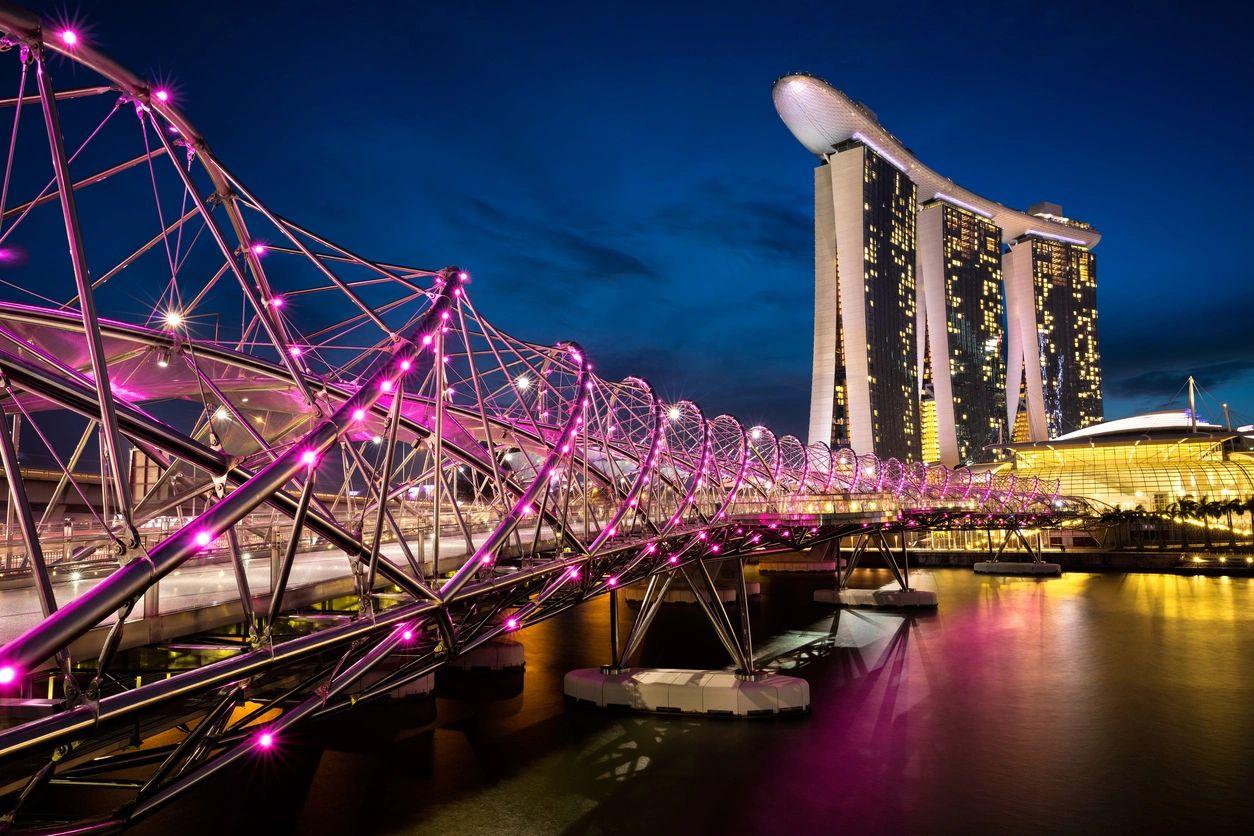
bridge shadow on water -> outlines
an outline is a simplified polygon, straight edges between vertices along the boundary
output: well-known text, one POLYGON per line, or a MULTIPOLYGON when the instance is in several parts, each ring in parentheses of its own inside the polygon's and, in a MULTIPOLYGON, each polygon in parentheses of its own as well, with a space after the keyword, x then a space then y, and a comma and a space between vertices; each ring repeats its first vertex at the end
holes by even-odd
MULTIPOLYGON (((135 832, 192 834, 230 832, 508 834, 806 833, 847 828, 863 833, 940 832, 1162 832, 1168 825, 1199 824, 1209 832, 1240 832, 1251 811, 1240 789, 1251 775, 1248 658, 1252 590, 1246 581, 1080 573, 1049 581, 977 577, 961 570, 932 571, 943 602, 938 613, 926 615, 834 609, 812 603, 814 589, 831 586, 831 577, 775 575, 762 577, 763 595, 751 604, 759 662, 810 682, 813 711, 804 717, 747 720, 618 714, 566 705, 561 678, 571 668, 601 664, 608 658, 608 605, 601 598, 521 632, 528 664, 524 675, 463 677, 431 703, 398 703, 349 714, 305 732, 286 753, 282 770, 268 767, 260 795, 242 771, 179 803, 135 832)), ((644 666, 722 668, 727 657, 695 606, 667 605, 643 645, 638 662, 644 666)), ((888 580, 883 570, 859 570, 858 585, 879 586, 888 580)), ((635 609, 619 608, 624 634, 635 609)))
MULTIPOLYGON (((756 658, 770 668, 809 679, 821 709, 811 716, 754 721, 620 714, 568 707, 561 700, 561 677, 569 668, 602 662, 607 652, 608 610, 598 601, 523 633, 529 661, 521 693, 490 698, 462 690, 455 699, 439 699, 439 721, 432 727, 366 749, 342 747, 324 752, 298 825, 301 832, 346 832, 357 827, 370 832, 511 833, 524 831, 580 834, 750 828, 769 831, 779 819, 798 824, 797 809, 780 810, 791 792, 768 760, 775 753, 812 748, 815 735, 831 736, 818 765, 795 789, 825 802, 813 811, 813 827, 825 826, 827 814, 854 815, 863 822, 880 818, 883 792, 857 793, 857 785, 900 782, 910 761, 907 740, 898 729, 914 698, 902 674, 911 661, 913 631, 927 616, 832 610, 812 603, 813 589, 831 583, 828 578, 775 576, 764 580, 764 594, 751 608, 761 641, 756 658)), ((667 605, 642 647, 640 664, 662 667, 724 667, 722 649, 694 606, 667 605)), ((862 582, 879 586, 881 573, 868 570, 862 582)), ((633 614, 624 606, 624 627, 633 614)))

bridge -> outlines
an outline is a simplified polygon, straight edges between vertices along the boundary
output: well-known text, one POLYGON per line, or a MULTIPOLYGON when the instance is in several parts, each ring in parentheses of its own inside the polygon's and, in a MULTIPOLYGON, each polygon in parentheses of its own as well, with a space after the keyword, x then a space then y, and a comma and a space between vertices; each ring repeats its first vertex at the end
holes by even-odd
POLYGON ((76 833, 105 832, 144 817, 236 761, 270 755, 293 726, 405 688, 449 661, 591 598, 637 583, 648 585, 641 614, 624 643, 613 637, 613 667, 626 664, 670 583, 690 584, 741 677, 757 676, 747 614, 734 618, 719 601, 714 578, 726 567, 743 589, 743 563, 764 555, 826 547, 843 537, 882 552, 905 590, 908 570, 894 562, 890 538, 927 526, 1032 527, 1071 511, 1055 486, 854 454, 705 413, 692 401, 665 402, 644 379, 608 380, 577 342, 537 345, 496 329, 475 304, 471 275, 459 268, 425 269, 370 259, 271 210, 219 159, 168 90, 132 73, 96 49, 85 34, 0 3, 0 51, 8 125, 0 215, 0 459, 7 486, 4 571, 0 576, 0 830, 22 826, 26 802, 51 782, 70 784, 141 765, 155 767, 123 807, 74 826, 76 833), (131 648, 188 648, 197 634, 233 624, 237 632, 198 664, 152 679, 122 677, 118 659, 131 648), (136 748, 135 743, 178 729, 175 742, 136 748), (333 597, 350 602, 327 614, 310 608, 333 597))

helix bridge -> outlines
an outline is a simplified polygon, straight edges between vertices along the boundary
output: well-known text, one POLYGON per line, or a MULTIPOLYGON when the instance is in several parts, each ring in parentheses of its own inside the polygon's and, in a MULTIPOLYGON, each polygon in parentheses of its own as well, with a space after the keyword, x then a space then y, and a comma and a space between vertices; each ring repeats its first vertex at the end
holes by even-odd
MULTIPOLYGON (((0 71, 4 177, 0 199, 0 448, 7 493, 0 621, 0 831, 39 824, 22 816, 29 799, 51 783, 71 784, 142 765, 152 769, 116 810, 63 825, 75 833, 110 832, 137 821, 237 761, 267 756, 294 726, 395 692, 462 654, 617 588, 644 583, 654 604, 672 581, 712 587, 711 574, 769 554, 819 548, 835 539, 933 526, 1036 526, 1070 512, 1056 485, 855 454, 706 413, 691 401, 665 402, 643 378, 606 379, 577 341, 537 345, 493 327, 465 270, 420 268, 369 258, 277 213, 236 176, 184 114, 174 91, 130 72, 94 47, 88 34, 0 2, 0 71), (214 653, 159 677, 133 676, 120 660, 139 647, 176 651, 179 639, 229 625, 214 653), (332 596, 350 603, 319 617, 316 605, 332 596)), ((722 606, 705 609, 739 671, 754 672, 747 622, 739 635, 722 606)), ((634 629, 619 664, 639 642, 634 629)))

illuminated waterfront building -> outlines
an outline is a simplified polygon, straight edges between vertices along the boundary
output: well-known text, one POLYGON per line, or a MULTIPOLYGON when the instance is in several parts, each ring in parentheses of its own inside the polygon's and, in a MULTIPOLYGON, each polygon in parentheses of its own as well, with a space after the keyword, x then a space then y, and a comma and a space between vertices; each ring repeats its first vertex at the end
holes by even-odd
POLYGON ((1039 478, 1043 484, 1057 480, 1061 495, 1085 497, 1106 505, 1162 511, 1181 499, 1226 501, 1254 496, 1254 450, 1249 426, 1235 431, 1201 421, 1194 428, 1187 409, 1152 413, 1096 424, 1050 440, 1005 445, 1010 457, 1003 463, 988 466, 1000 475, 1014 474, 1018 483, 1039 478))
POLYGON ((920 335, 920 347, 931 359, 932 384, 935 395, 936 433, 940 460, 949 467, 986 459, 991 453, 990 445, 1004 440, 1006 403, 1000 230, 981 209, 969 208, 936 198, 920 208, 918 224, 918 267, 921 307, 925 312, 926 333, 920 335))
POLYGON ((896 164, 856 139, 836 145, 815 172, 815 215, 816 309, 814 382, 810 435, 837 447, 849 446, 858 451, 874 451, 882 457, 917 460, 920 456, 918 425, 918 368, 914 350, 916 321, 915 246, 915 185, 896 164))
MULTIPOLYGON (((1026 382, 1026 405, 1030 439, 1037 441, 1052 438, 1098 423, 1103 419, 1102 385, 1097 337, 1096 264, 1094 255, 1083 240, 1043 234, 1035 229, 1014 240, 1004 257, 1008 319, 1008 383, 1011 390, 1018 391, 1021 378, 1026 382)), ((1061 208, 1047 204, 1032 207, 1032 211, 1058 219, 1061 208)), ((1012 402, 1007 421, 1014 426, 1018 404, 1012 402)))
POLYGON ((1096 271, 1092 250, 1101 236, 1089 226, 1062 216, 1060 208, 1047 204, 1024 213, 966 190, 924 165, 864 107, 812 75, 794 74, 777 80, 773 93, 776 109, 796 138, 822 161, 815 173, 815 324, 809 439, 888 457, 909 458, 919 455, 923 358, 931 358, 940 460, 952 465, 988 458, 986 447, 1005 439, 1016 427, 1021 386, 1026 393, 1029 438, 1038 440, 1101 420, 1101 374, 1096 332, 1096 271), (920 207, 916 218, 901 217, 907 205, 920 207), (913 368, 914 386, 900 385, 913 368))

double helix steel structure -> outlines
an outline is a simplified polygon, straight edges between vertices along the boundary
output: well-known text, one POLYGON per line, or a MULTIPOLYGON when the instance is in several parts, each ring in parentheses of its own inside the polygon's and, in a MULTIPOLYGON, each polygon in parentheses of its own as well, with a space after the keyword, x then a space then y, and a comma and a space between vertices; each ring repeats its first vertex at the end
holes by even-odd
POLYGON ((109 831, 146 815, 234 761, 267 755, 293 725, 405 687, 461 653, 618 587, 771 551, 804 549, 854 525, 911 526, 921 517, 1036 518, 1057 512, 1056 486, 853 454, 706 414, 693 402, 665 403, 643 379, 604 380, 579 344, 536 345, 499 331, 479 312, 462 269, 417 269, 361 256, 269 209, 217 156, 179 108, 176 94, 123 68, 94 48, 87 33, 0 3, 0 58, 7 145, 0 145, 0 456, 7 488, 4 579, 32 591, 39 611, 25 623, 0 623, 0 811, 4 828, 20 825, 29 800, 48 785, 143 764, 155 767, 125 804, 73 832, 109 831), (237 626, 235 643, 167 675, 136 679, 122 660, 131 649, 226 621, 237 626), (225 577, 210 599, 183 608, 171 591, 182 578, 225 577), (320 619, 288 618, 334 585, 352 605, 320 619), (135 742, 178 727, 178 741, 135 749, 135 742), (165 634, 149 624, 172 619, 165 634))

